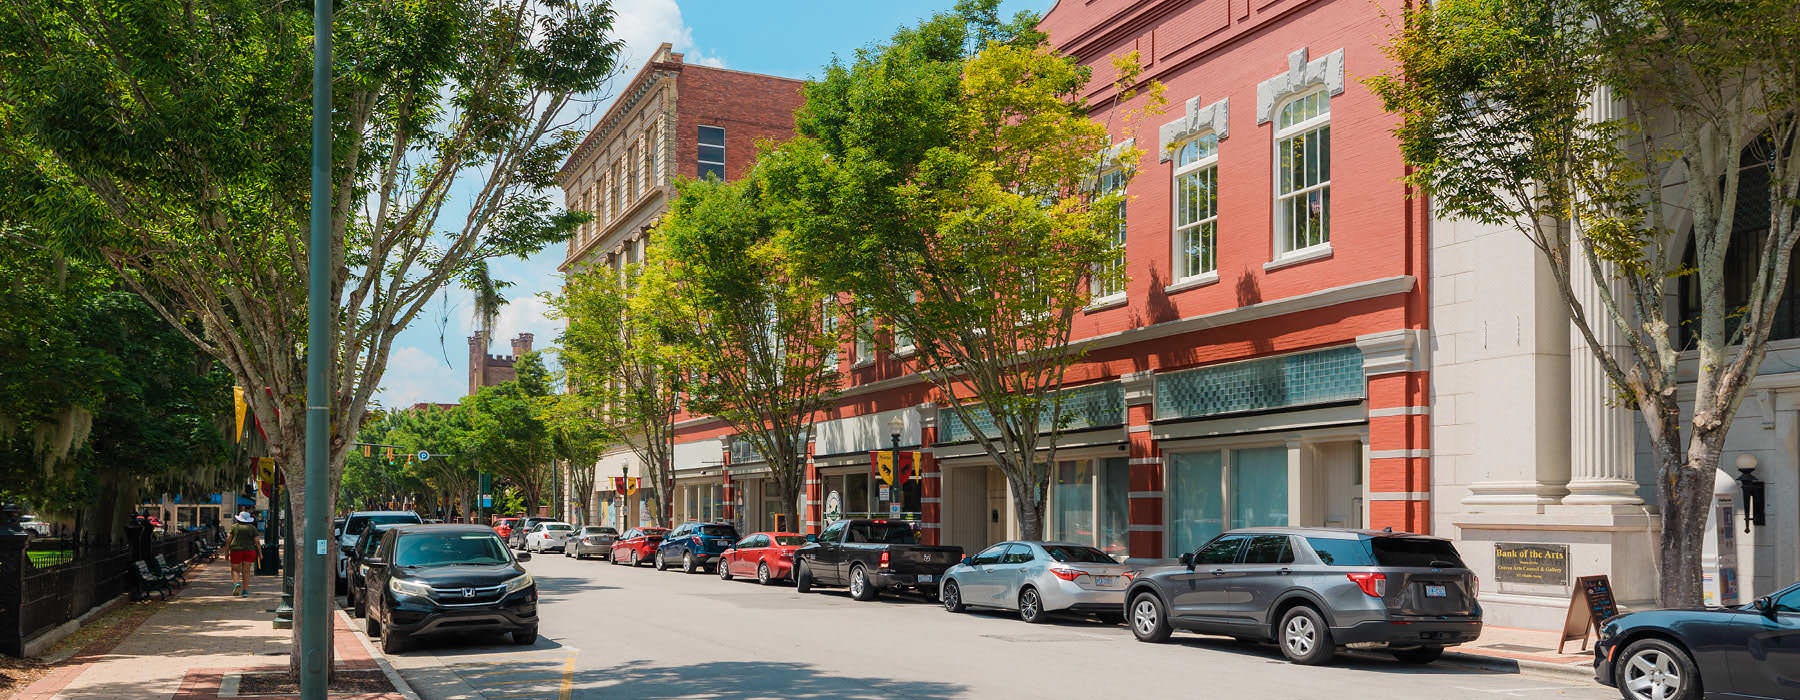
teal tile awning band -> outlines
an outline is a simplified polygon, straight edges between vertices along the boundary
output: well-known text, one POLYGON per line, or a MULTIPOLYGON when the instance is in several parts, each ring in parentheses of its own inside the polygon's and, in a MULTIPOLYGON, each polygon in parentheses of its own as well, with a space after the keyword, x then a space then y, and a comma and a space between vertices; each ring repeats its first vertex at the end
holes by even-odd
MULTIPOLYGON (((1063 422, 1060 431, 1070 431, 1124 425, 1124 404, 1122 387, 1117 381, 1097 384, 1062 391, 1056 396, 1060 399, 1063 422)), ((975 435, 954 411, 944 410, 939 442, 950 443, 972 440, 975 435)), ((971 412, 973 420, 986 436, 998 436, 992 415, 984 408, 975 407, 971 412)), ((1039 432, 1050 432, 1052 427, 1052 412, 1047 405, 1039 419, 1039 432)))
POLYGON ((1324 350, 1159 374, 1156 378, 1156 419, 1200 417, 1362 399, 1366 394, 1362 354, 1355 345, 1324 350))

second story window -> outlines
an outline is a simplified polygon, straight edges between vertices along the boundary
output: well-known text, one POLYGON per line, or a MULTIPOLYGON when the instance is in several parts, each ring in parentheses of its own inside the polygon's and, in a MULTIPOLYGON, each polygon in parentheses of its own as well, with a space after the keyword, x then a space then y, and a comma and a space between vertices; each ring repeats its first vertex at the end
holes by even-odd
POLYGON ((625 195, 622 160, 614 163, 612 179, 612 185, 613 199, 612 206, 621 217, 624 213, 624 193, 625 195))
POLYGON ((835 371, 839 364, 839 345, 836 341, 836 336, 839 325, 839 311, 836 297, 828 297, 822 301, 822 311, 821 322, 823 333, 829 342, 823 361, 824 367, 829 371, 835 371))
POLYGON ((858 367, 868 365, 874 361, 874 338, 875 326, 873 316, 868 309, 859 307, 857 311, 857 321, 854 346, 853 366, 858 367))
POLYGON ((642 143, 639 148, 640 158, 640 186, 639 193, 641 194, 653 186, 653 164, 654 140, 651 133, 647 130, 641 137, 642 143))
MULTIPOLYGON (((1127 264, 1126 235, 1126 202, 1121 199, 1116 208, 1117 226, 1112 232, 1113 256, 1096 268, 1091 291, 1096 302, 1112 300, 1124 296, 1126 289, 1124 270, 1127 264)), ((1114 169, 1101 174, 1098 181, 1097 194, 1103 195, 1123 190, 1127 179, 1124 169, 1114 169)))
POLYGON ((701 179, 711 176, 723 180, 725 176, 726 150, 725 145, 725 131, 722 127, 698 126, 697 177, 701 179))
POLYGON ((1212 132, 1182 144, 1176 152, 1174 175, 1175 203, 1173 240, 1177 281, 1193 279, 1216 272, 1218 136, 1212 132))
POLYGON ((625 164, 626 176, 626 196, 633 202, 641 192, 640 183, 638 177, 639 170, 637 166, 639 158, 639 149, 635 145, 629 149, 625 164))
POLYGON ((1330 123, 1329 98, 1325 91, 1318 90, 1291 100, 1280 108, 1275 121, 1275 232, 1277 257, 1315 247, 1329 245, 1330 175, 1330 123))

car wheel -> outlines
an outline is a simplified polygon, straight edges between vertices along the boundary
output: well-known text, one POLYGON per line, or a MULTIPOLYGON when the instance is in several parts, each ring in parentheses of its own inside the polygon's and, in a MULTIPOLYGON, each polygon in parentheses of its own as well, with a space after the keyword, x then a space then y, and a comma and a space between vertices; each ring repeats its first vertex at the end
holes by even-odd
POLYGON ((665 556, 659 548, 654 560, 654 568, 658 571, 666 571, 666 563, 665 556))
POLYGON ((538 636, 538 631, 536 627, 533 627, 517 630, 511 632, 512 641, 517 645, 526 646, 534 644, 538 636))
POLYGON ((630 554, 630 565, 634 568, 640 566, 640 555, 637 550, 633 549, 630 554))
POLYGON ((1694 700, 1700 697, 1700 677, 1694 664, 1685 651, 1673 644, 1659 639, 1644 639, 1629 646, 1620 657, 1616 678, 1622 697, 1628 700, 1694 700))
POLYGON ((1310 607, 1302 605, 1291 609, 1282 618, 1277 640, 1284 655, 1293 663, 1304 665, 1321 665, 1329 662, 1335 655, 1335 649, 1329 628, 1319 613, 1310 607))
POLYGON ((384 626, 382 630, 382 651, 387 654, 397 654, 406 651, 410 645, 410 638, 406 635, 396 631, 390 627, 384 626))
POLYGON ((758 564, 757 575, 757 580, 759 584, 767 586, 773 584, 769 568, 766 562, 762 562, 758 564))
POLYGON ((732 576, 729 565, 722 558, 715 567, 718 574, 721 580, 729 581, 732 580, 732 576))
POLYGON ((944 583, 941 589, 941 601, 945 610, 952 613, 965 613, 966 607, 960 596, 960 589, 956 581, 952 580, 944 583))
POLYGON ((855 600, 862 601, 873 601, 879 596, 879 591, 870 583, 866 570, 863 566, 858 565, 851 569, 849 585, 851 597, 855 600))
POLYGON ((698 569, 692 551, 685 551, 683 555, 682 568, 683 572, 687 574, 692 574, 698 569))
POLYGON ((1026 586, 1020 592, 1018 602, 1020 616, 1023 621, 1030 624, 1038 624, 1047 620, 1047 614, 1044 610, 1040 595, 1034 587, 1026 586))
POLYGON ((1389 652, 1400 662, 1408 664, 1428 664, 1440 658, 1444 652, 1444 648, 1440 646, 1423 646, 1415 648, 1393 650, 1389 652))
POLYGON ((379 637, 381 633, 381 624, 371 615, 365 610, 364 624, 365 626, 365 633, 368 637, 375 638, 379 637))
POLYGON ((813 586, 813 578, 809 568, 803 563, 799 563, 795 578, 795 583, 796 591, 802 593, 806 593, 812 590, 813 586))
POLYGON ((1135 637, 1142 642, 1161 643, 1169 638, 1173 630, 1166 616, 1162 602, 1154 593, 1144 592, 1132 600, 1130 615, 1130 625, 1135 637))

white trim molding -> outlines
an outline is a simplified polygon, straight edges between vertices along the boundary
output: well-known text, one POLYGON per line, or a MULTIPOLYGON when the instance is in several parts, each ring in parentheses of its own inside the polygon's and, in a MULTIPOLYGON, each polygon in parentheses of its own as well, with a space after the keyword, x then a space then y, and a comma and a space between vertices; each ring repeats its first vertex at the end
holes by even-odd
POLYGON ((1257 90, 1257 124, 1263 124, 1271 122, 1275 105, 1287 98, 1301 93, 1323 84, 1328 94, 1333 96, 1344 93, 1345 87, 1345 71, 1343 61, 1343 50, 1339 49, 1317 59, 1309 60, 1308 48, 1301 48, 1288 55, 1288 70, 1259 83, 1257 90))
POLYGON ((1185 101, 1185 115, 1159 127, 1158 150, 1158 162, 1171 161, 1175 145, 1210 131, 1217 134, 1219 140, 1226 140, 1229 132, 1229 98, 1224 98, 1204 107, 1200 106, 1200 98, 1196 96, 1185 101))
POLYGON ((1130 524, 1128 527, 1128 532, 1153 532, 1160 533, 1164 531, 1163 525, 1152 525, 1130 524))
POLYGON ((1431 494, 1428 492, 1372 492, 1368 494, 1369 501, 1427 501, 1431 500, 1431 494))
POLYGON ((1285 315, 1412 291, 1416 280, 1409 274, 1362 281, 1238 307, 1072 341, 1068 346, 1070 350, 1090 350, 1108 348, 1285 315))
POLYGON ((1430 366, 1429 357, 1429 329, 1401 329, 1359 336, 1355 340, 1363 355, 1365 376, 1428 370, 1430 366))
POLYGON ((1367 412, 1368 417, 1372 418, 1385 417, 1417 415, 1431 415, 1430 407, 1426 406, 1406 406, 1400 407, 1372 409, 1367 412))
POLYGON ((1123 374, 1120 378, 1123 395, 1123 401, 1126 406, 1153 404, 1155 397, 1155 373, 1151 369, 1123 374))
POLYGON ((1428 458, 1432 455, 1430 449, 1400 449, 1398 450, 1372 450, 1368 452, 1368 459, 1417 458, 1428 458))

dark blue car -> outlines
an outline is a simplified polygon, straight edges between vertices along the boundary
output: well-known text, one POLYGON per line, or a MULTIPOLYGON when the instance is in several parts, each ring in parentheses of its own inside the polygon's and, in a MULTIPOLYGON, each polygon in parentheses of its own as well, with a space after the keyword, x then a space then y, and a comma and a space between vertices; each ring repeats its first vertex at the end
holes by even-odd
POLYGON ((685 523, 667 533, 659 545, 655 560, 656 570, 666 570, 679 562, 679 567, 687 574, 716 566, 721 554, 740 538, 733 525, 726 523, 685 523))
POLYGON ((1595 650, 1596 679, 1603 684, 1616 687, 1627 700, 1695 700, 1719 698, 1746 699, 1800 699, 1800 583, 1746 605, 1732 608, 1649 610, 1614 617, 1604 623, 1595 650))

